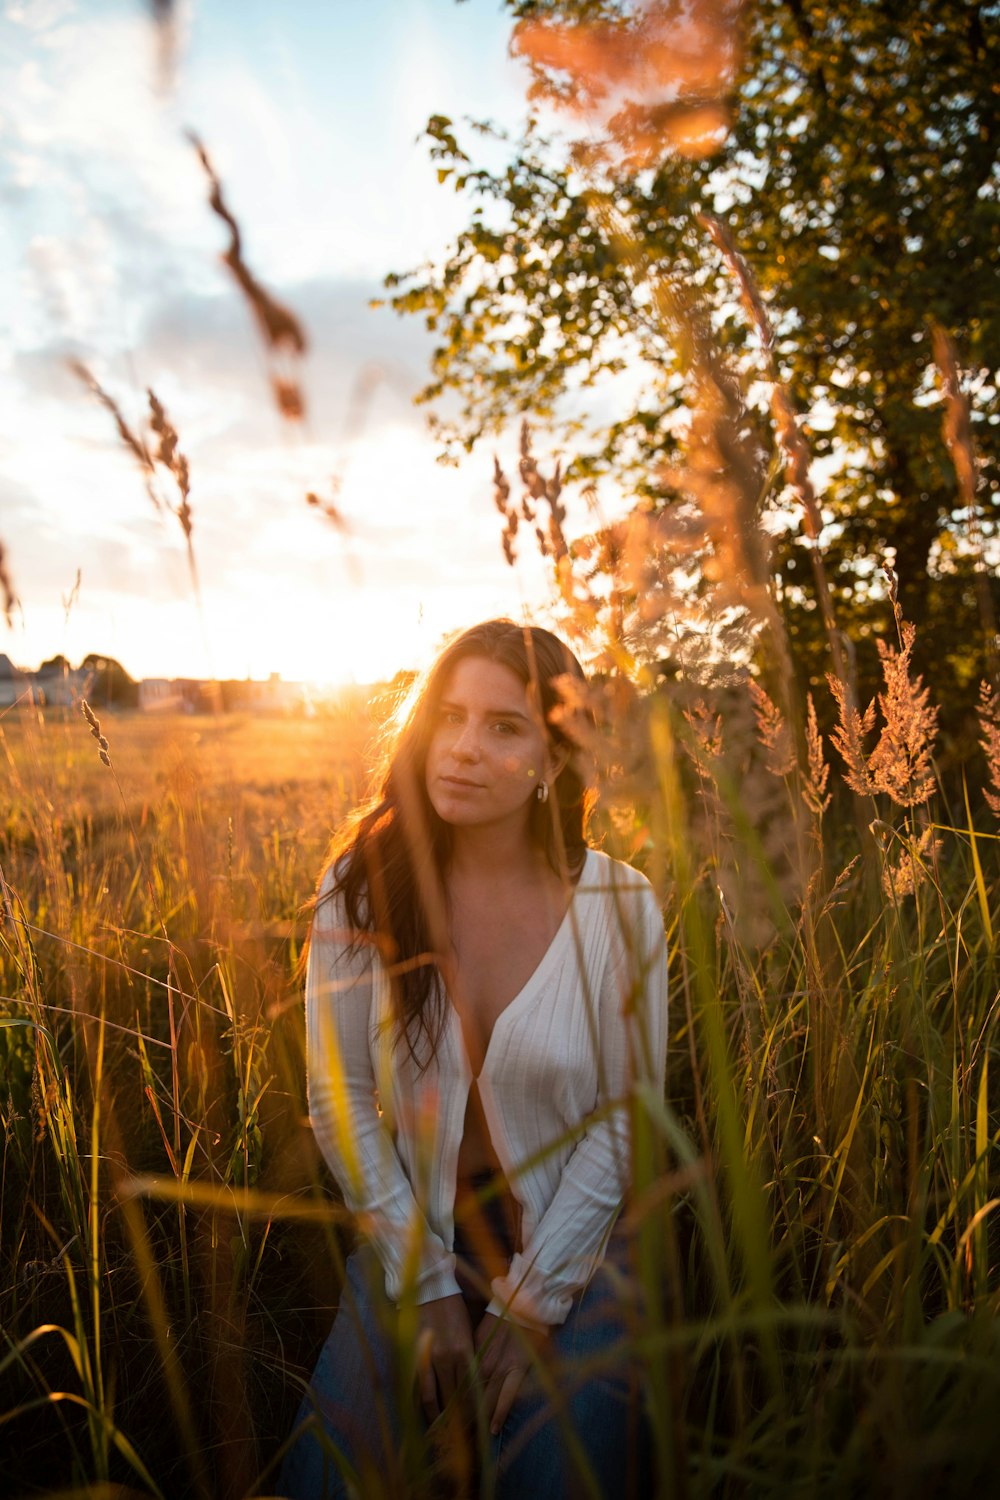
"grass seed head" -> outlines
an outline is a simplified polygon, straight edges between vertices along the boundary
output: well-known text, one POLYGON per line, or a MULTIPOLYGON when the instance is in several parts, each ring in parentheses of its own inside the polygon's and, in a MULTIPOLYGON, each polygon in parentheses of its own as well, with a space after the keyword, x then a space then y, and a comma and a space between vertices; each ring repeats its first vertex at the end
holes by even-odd
POLYGON ((69 369, 88 389, 114 419, 119 438, 138 461, 143 472, 145 489, 152 504, 158 512, 162 509, 160 500, 153 486, 154 459, 145 441, 135 433, 126 421, 118 404, 101 385, 82 362, 73 359, 69 363, 69 369))
POLYGON ((1000 690, 994 689, 985 681, 980 684, 978 715, 982 734, 981 743, 986 759, 992 791, 984 787, 984 795, 988 804, 995 814, 1000 818, 1000 690))
POLYGON ((922 830, 918 837, 903 837, 903 849, 895 863, 886 861, 882 874, 882 886, 887 898, 898 899, 914 894, 919 887, 928 877, 928 865, 932 863, 941 847, 941 839, 934 834, 933 828, 927 827, 922 830))
POLYGON ((828 674, 827 679, 838 708, 838 723, 831 735, 832 742, 847 766, 844 776, 847 785, 860 796, 870 796, 877 790, 869 769, 864 741, 875 728, 876 718, 874 699, 862 715, 851 700, 846 685, 835 674, 828 674))
POLYGON ((100 722, 93 710, 85 699, 80 699, 80 705, 81 711, 85 720, 89 726, 92 737, 97 741, 99 749, 99 757, 102 763, 111 770, 112 766, 109 751, 109 741, 102 731, 100 722))
MULTIPOLYGON (((206 150, 197 136, 191 133, 190 138, 209 182, 209 202, 212 209, 229 229, 230 242, 222 258, 244 295, 268 349, 273 354, 286 354, 294 358, 301 357, 307 350, 307 339, 302 325, 292 312, 271 295, 256 278, 243 257, 241 230, 237 221, 225 202, 221 184, 206 150)), ((271 381, 279 412, 288 420, 300 420, 306 411, 304 394, 296 381, 276 372, 271 381)))
POLYGON ((783 778, 791 773, 797 762, 794 740, 789 725, 779 709, 758 681, 750 679, 749 686, 759 739, 766 752, 766 764, 774 776, 783 778))
POLYGON ((881 641, 877 642, 886 689, 878 699, 885 726, 869 761, 869 769, 877 791, 884 792, 899 806, 910 807, 925 803, 934 791, 932 756, 939 709, 930 705, 928 688, 924 687, 920 675, 911 675, 911 658, 917 630, 910 622, 901 621, 900 628, 902 645, 899 651, 881 641))
POLYGON ((885 794, 899 806, 912 807, 926 802, 934 792, 932 757, 939 710, 929 703, 929 690, 923 686, 921 677, 911 675, 911 660, 916 634, 913 624, 902 620, 899 625, 901 646, 898 651, 881 640, 877 643, 886 690, 877 697, 884 723, 876 746, 868 755, 864 742, 876 727, 875 702, 870 703, 863 716, 853 704, 843 682, 831 673, 827 679, 838 706, 839 721, 830 738, 846 763, 845 782, 859 795, 885 794))
POLYGON ((821 820, 830 802, 832 794, 827 791, 829 767, 825 760, 821 734, 819 730, 813 698, 811 692, 807 698, 806 742, 807 760, 807 775, 803 778, 802 795, 807 807, 817 821, 821 820))

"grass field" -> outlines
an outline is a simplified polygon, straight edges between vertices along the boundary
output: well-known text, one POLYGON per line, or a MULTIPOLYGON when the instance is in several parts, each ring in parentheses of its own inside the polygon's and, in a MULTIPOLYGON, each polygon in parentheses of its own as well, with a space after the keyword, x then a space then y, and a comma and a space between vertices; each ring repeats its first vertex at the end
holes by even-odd
MULTIPOLYGON (((646 1373, 665 1494, 816 1494, 981 1493, 1000 1459, 997 1201, 998 838, 981 811, 977 835, 922 805, 919 815, 874 792, 860 830, 845 790, 826 808, 815 740, 800 766, 764 713, 747 750, 699 711, 637 689, 617 694, 602 824, 614 850, 632 852, 658 882, 667 915, 673 1000, 667 1102, 640 1100, 636 1134, 638 1268, 657 1312, 634 1336, 646 1373)), ((262 1495, 336 1300, 344 1227, 304 1118, 301 1002, 295 973, 306 925, 302 917, 331 832, 358 794, 379 710, 312 720, 104 718, 110 768, 82 717, 5 716, 1 726, 12 791, 0 848, 4 908, 0 1044, 4 1081, 0 1272, 0 1417, 5 1429, 3 1493, 262 1495)), ((414 1495, 431 1483, 423 1450, 406 1459, 414 1495)))
POLYGON ((315 1154, 303 1122, 300 1006, 292 976, 307 924, 302 915, 335 824, 360 793, 366 744, 377 730, 378 710, 356 702, 320 720, 104 716, 112 768, 106 767, 81 715, 7 715, 0 724, 11 787, 1 857, 14 926, 5 921, 1 1053, 4 1065, 2 1376, 4 1417, 23 1414, 9 1431, 19 1457, 2 1465, 4 1493, 45 1492, 75 1481, 105 1479, 123 1463, 132 1480, 157 1473, 164 1494, 215 1490, 207 1471, 227 1473, 226 1493, 249 1491, 258 1469, 253 1402, 275 1403, 263 1451, 275 1445, 294 1413, 295 1389, 267 1372, 304 1338, 307 1359, 337 1292, 314 1227, 276 1225, 234 1211, 122 1210, 118 1199, 124 1175, 142 1170, 215 1185, 275 1184, 293 1197, 315 1182, 315 1154), (138 1469, 121 1433, 137 1434, 137 1425, 138 1469), (142 1294, 150 1266, 158 1290, 142 1294), (65 1330, 33 1337, 46 1324, 65 1330))

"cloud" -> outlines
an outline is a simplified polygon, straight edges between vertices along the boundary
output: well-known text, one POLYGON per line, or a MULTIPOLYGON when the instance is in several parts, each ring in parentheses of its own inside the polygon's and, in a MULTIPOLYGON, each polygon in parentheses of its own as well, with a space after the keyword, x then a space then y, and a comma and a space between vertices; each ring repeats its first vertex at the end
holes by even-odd
MULTIPOLYGON (((309 346, 302 373, 312 405, 328 420, 331 410, 342 409, 363 378, 400 398, 406 407, 426 375, 431 342, 429 335, 412 319, 402 320, 387 308, 373 308, 368 304, 382 290, 378 283, 334 278, 281 286, 278 292, 305 328, 309 346)), ((185 384, 251 389, 260 386, 265 357, 249 309, 227 277, 226 286, 211 297, 185 290, 152 302, 138 340, 138 355, 155 371, 159 369, 185 384)))
MULTIPOLYGON (((487 455, 477 454, 459 471, 441 469, 412 395, 425 383, 433 340, 417 320, 370 308, 384 270, 432 255, 468 213, 458 196, 436 194, 425 148, 412 140, 429 109, 491 108, 497 92, 477 62, 475 9, 374 0, 364 7, 200 7, 191 13, 173 94, 156 95, 156 42, 141 0, 11 0, 0 13, 0 192, 13 232, 0 247, 0 273, 9 289, 9 335, 0 354, 4 391, 0 528, 25 610, 21 655, 49 655, 63 643, 62 603, 80 566, 84 581, 70 630, 80 650, 109 649, 135 671, 207 671, 205 630, 240 670, 277 667, 290 677, 311 653, 317 672, 329 667, 331 641, 351 668, 380 659, 390 671, 423 640, 484 611, 517 608, 519 586, 499 558, 487 455), (227 233, 207 205, 207 184, 181 128, 192 123, 203 136, 244 234, 246 259, 265 285, 301 318, 311 345, 302 369, 309 415, 297 428, 281 421, 269 391, 267 361, 250 312, 220 259, 227 233), (65 369, 68 355, 81 359, 113 394, 133 427, 146 422, 148 385, 164 403, 190 465, 194 536, 206 627, 196 606, 177 517, 153 513, 136 460, 124 450, 111 416, 65 369), (337 502, 348 521, 346 537, 306 505, 307 489, 337 502), (441 35, 420 29, 433 10, 447 20, 441 35)), ((176 503, 174 483, 164 475, 161 498, 176 503)))
POLYGON ((34 518, 37 512, 38 503, 36 495, 29 485, 15 481, 0 473, 0 515, 3 519, 3 526, 5 530, 13 523, 20 523, 34 518))

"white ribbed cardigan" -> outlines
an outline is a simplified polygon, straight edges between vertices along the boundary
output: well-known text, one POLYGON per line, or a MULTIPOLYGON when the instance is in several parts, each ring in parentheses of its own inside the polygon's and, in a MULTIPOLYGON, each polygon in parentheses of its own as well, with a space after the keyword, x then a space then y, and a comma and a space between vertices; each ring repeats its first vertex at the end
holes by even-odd
MULTIPOLYGON (((496 1020, 478 1082, 492 1144, 521 1209, 522 1244, 506 1275, 493 1281, 491 1311, 533 1324, 559 1325, 599 1261, 629 1182, 628 1093, 637 1080, 663 1088, 667 1029, 666 949, 662 919, 652 888, 639 872, 591 849, 561 925, 533 975, 496 1020)), ((322 884, 311 937, 306 986, 308 1096, 311 1121, 319 1145, 346 1199, 381 1258, 389 1297, 398 1302, 406 1291, 420 1303, 458 1292, 453 1245, 456 1171, 472 1074, 458 1016, 449 1001, 438 1049, 421 1070, 404 1045, 394 1045, 388 979, 370 942, 353 951, 340 899, 329 899, 332 871, 322 884)))

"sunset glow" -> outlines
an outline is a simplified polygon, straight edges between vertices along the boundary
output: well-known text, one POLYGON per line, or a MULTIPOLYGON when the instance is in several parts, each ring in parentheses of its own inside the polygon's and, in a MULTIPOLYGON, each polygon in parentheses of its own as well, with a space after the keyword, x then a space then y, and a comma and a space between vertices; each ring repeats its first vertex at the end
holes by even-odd
POLYGON ((442 469, 412 396, 425 377, 430 340, 371 302, 388 270, 408 268, 440 250, 462 219, 462 206, 442 198, 419 133, 433 110, 502 115, 517 109, 522 79, 506 55, 507 21, 441 0, 332 9, 324 22, 313 7, 179 6, 176 66, 163 86, 147 6, 39 0, 6 7, 0 22, 0 119, 6 140, 2 170, 13 229, 0 253, 8 293, 0 374, 6 420, 0 444, 1 531, 20 604, 1 649, 26 668, 60 651, 75 662, 92 650, 116 656, 134 676, 269 676, 319 682, 368 681, 421 662, 445 632, 489 613, 519 613, 545 586, 505 568, 490 500, 490 455, 484 452, 457 471, 442 469), (269 389, 270 366, 248 308, 220 260, 226 233, 208 206, 206 181, 185 131, 203 139, 241 229, 246 254, 262 284, 299 319, 310 344, 298 378, 308 407, 302 424, 281 421, 269 389), (118 438, 113 417, 66 368, 71 358, 89 369, 137 433, 147 417, 147 386, 165 406, 189 467, 194 579, 169 477, 157 482, 158 514, 145 491, 140 466, 118 438), (310 490, 337 506, 341 529, 304 501, 310 490))

